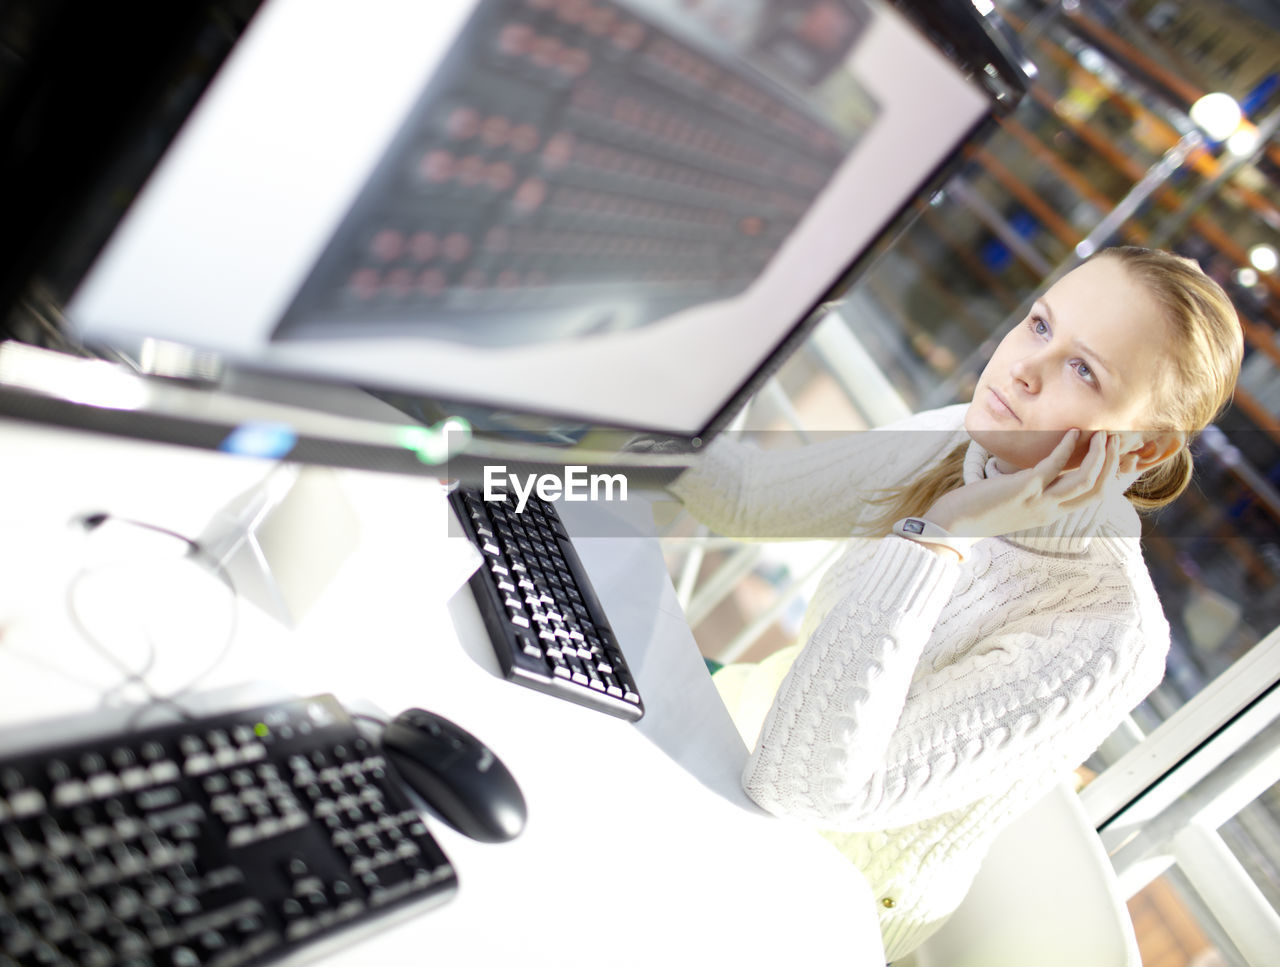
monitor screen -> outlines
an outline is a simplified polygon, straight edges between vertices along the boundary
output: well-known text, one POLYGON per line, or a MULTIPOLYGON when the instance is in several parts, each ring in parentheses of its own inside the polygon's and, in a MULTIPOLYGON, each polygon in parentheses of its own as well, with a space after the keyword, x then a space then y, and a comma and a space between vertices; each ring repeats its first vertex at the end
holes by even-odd
MULTIPOLYGON (((84 342, 134 351, 143 344, 176 344, 207 352, 250 372, 371 388, 404 410, 406 400, 428 399, 461 412, 505 412, 654 432, 697 444, 718 427, 760 376, 776 364, 823 301, 993 113, 996 70, 946 54, 897 5, 869 0, 431 0, 270 0, 262 5, 66 307, 67 317, 84 342)), ((969 2, 959 2, 965 16, 982 21, 969 2)))

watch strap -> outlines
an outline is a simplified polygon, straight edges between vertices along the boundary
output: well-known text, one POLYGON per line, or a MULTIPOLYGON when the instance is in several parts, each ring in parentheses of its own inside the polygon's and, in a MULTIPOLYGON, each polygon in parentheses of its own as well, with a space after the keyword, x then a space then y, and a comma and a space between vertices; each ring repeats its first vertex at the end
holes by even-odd
POLYGON ((957 537, 941 527, 923 518, 905 517, 893 524, 892 533, 904 538, 920 543, 941 545, 949 548, 959 555, 962 560, 968 556, 975 540, 971 538, 957 537))

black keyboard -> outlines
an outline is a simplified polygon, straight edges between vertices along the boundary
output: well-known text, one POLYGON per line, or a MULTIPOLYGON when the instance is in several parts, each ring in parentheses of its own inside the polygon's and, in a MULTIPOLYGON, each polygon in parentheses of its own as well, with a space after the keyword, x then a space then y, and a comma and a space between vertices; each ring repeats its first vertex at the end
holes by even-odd
POLYGON ((269 962, 312 942, 343 939, 339 933, 399 908, 444 901, 456 891, 456 873, 391 773, 376 744, 360 736, 348 715, 332 696, 321 696, 182 724, 127 733, 0 760, 0 964, 94 967, 232 967, 269 962))
POLYGON ((522 512, 517 513, 514 500, 485 501, 480 490, 460 488, 449 497, 467 535, 483 553, 484 561, 471 578, 471 586, 506 679, 635 722, 645 711, 636 684, 607 619, 553 504, 531 495, 522 512))

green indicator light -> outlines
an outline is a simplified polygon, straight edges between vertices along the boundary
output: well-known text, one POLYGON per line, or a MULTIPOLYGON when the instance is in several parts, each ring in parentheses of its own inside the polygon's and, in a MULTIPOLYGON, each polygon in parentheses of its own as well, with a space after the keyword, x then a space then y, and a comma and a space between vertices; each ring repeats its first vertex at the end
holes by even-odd
POLYGON ((254 727, 253 732, 260 738, 266 738, 270 731, 268 727, 265 723, 257 723, 254 727))
POLYGON ((457 452, 469 442, 471 435, 471 427, 467 421, 458 417, 450 417, 430 427, 418 426, 403 426, 396 430, 396 442, 406 449, 413 451, 418 460, 425 464, 433 465, 445 462, 452 454, 457 452))
POLYGON ((410 450, 418 450, 428 445, 431 434, 427 428, 419 426, 406 426, 398 428, 396 436, 398 444, 410 450))

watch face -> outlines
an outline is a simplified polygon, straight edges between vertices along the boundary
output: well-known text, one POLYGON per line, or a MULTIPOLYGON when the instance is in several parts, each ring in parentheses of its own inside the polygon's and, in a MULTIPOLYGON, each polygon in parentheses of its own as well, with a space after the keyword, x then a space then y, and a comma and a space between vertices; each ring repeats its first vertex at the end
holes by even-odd
POLYGON ((925 526, 925 522, 914 519, 906 519, 903 524, 903 529, 908 532, 918 534, 923 533, 925 526))

